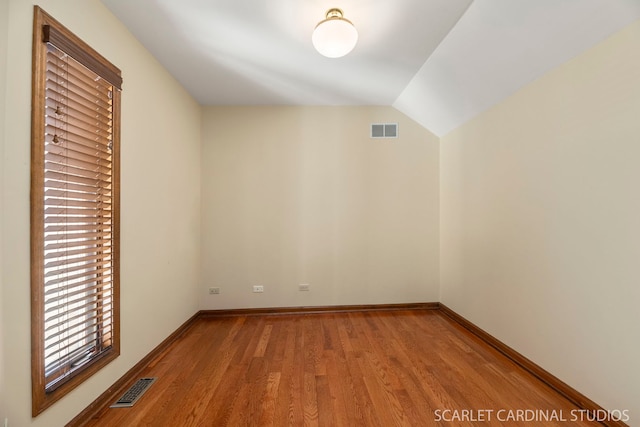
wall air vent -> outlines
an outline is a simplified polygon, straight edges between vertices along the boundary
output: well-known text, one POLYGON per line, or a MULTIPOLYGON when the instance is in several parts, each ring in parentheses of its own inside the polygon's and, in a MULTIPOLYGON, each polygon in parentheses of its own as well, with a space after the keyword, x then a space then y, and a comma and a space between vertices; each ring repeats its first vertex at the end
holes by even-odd
POLYGON ((375 123, 371 125, 371 129, 370 138, 398 138, 398 123, 375 123))

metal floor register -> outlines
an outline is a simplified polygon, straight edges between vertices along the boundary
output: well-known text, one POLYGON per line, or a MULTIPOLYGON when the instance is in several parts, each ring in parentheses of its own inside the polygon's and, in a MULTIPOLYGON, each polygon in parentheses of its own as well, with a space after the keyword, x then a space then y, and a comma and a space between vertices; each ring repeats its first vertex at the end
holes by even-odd
POLYGON ((150 378, 141 378, 125 392, 121 398, 112 405, 110 406, 111 408, 126 407, 132 407, 135 403, 148 389, 157 378, 155 376, 150 378))

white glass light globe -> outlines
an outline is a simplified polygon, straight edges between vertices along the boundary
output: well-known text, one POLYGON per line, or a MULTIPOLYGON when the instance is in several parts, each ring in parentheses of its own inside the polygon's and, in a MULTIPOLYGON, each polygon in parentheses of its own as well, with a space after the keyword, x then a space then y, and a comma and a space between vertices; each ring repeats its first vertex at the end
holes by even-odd
POLYGON ((342 18, 342 12, 337 9, 331 9, 327 14, 327 18, 318 24, 312 34, 312 42, 317 51, 323 55, 330 58, 337 58, 345 55, 352 51, 356 44, 358 39, 358 33, 352 23, 346 19, 342 18))

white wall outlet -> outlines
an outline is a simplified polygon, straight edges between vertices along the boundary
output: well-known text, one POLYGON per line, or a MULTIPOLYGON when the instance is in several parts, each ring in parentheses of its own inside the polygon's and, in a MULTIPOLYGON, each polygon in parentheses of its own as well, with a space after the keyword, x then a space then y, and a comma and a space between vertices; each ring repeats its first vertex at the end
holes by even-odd
POLYGON ((220 288, 218 287, 210 287, 209 290, 209 294, 220 294, 220 288))
POLYGON ((299 287, 299 291, 310 291, 310 285, 308 284, 299 284, 298 287, 299 287))
POLYGON ((253 292, 256 293, 260 293, 264 292, 264 286, 260 285, 254 285, 253 288, 253 292))

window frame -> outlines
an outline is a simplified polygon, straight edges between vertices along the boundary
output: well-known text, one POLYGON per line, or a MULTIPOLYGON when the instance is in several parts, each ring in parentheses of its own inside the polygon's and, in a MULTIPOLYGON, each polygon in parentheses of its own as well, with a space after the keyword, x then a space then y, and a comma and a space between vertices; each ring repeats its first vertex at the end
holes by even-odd
POLYGON ((36 416, 75 388, 120 355, 120 166, 120 143, 121 71, 39 7, 34 5, 32 65, 32 111, 31 134, 31 334, 32 416, 36 416), (50 390, 46 391, 45 362, 45 294, 44 215, 44 148, 46 100, 47 46, 50 43, 113 85, 112 98, 112 107, 111 200, 112 205, 111 220, 111 266, 112 316, 111 321, 112 332, 110 348, 87 362, 50 390))

